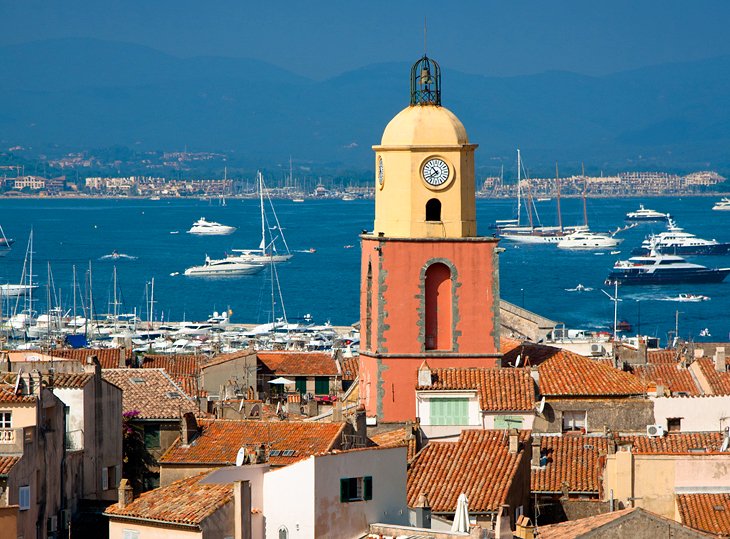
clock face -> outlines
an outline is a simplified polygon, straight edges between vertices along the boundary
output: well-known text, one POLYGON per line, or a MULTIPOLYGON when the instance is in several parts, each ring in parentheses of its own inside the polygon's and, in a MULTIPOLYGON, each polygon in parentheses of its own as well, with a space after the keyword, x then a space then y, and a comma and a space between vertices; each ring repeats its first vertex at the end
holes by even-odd
POLYGON ((422 179, 428 184, 432 186, 439 186, 445 183, 449 177, 449 168, 446 162, 438 158, 433 158, 425 162, 422 169, 422 179))
POLYGON ((381 190, 384 186, 384 168, 382 156, 378 156, 377 168, 377 172, 378 184, 381 190))

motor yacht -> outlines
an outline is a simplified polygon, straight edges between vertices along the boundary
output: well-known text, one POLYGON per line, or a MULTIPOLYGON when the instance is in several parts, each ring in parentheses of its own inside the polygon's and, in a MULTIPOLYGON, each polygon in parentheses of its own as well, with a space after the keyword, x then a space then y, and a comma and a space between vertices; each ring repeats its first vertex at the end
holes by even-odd
POLYGON ((730 198, 726 197, 723 197, 722 200, 716 203, 715 204, 712 209, 714 210, 721 211, 730 211, 730 198))
POLYGON ((687 262, 684 258, 674 255, 667 255, 652 251, 649 255, 632 257, 627 260, 617 261, 604 283, 613 284, 617 282, 622 285, 652 285, 698 283, 718 283, 723 281, 730 272, 730 268, 711 268, 698 264, 687 262))
POLYGON ((628 221, 635 221, 648 222, 665 221, 669 219, 670 215, 666 213, 659 212, 655 210, 646 208, 641 204, 639 209, 635 211, 627 213, 625 219, 628 221))
POLYGON ((588 250, 597 249, 609 249, 617 246, 622 240, 607 234, 598 233, 586 231, 577 231, 563 237, 557 244, 558 247, 564 249, 588 250))
POLYGON ((239 275, 250 275, 255 274, 263 270, 265 266, 261 264, 228 258, 216 260, 210 259, 207 255, 203 266, 195 266, 188 268, 184 271, 184 275, 189 276, 216 276, 239 275))
POLYGON ((233 233, 237 229, 235 227, 224 225, 216 222, 208 221, 202 216, 198 221, 197 220, 188 231, 189 234, 202 235, 228 235, 233 233))
POLYGON ((643 241, 641 246, 632 250, 632 255, 642 256, 650 253, 653 244, 655 249, 663 253, 687 256, 688 255, 723 255, 730 252, 730 243, 724 242, 719 242, 715 239, 709 240, 699 238, 693 234, 686 232, 671 219, 668 220, 668 230, 652 236, 643 241))

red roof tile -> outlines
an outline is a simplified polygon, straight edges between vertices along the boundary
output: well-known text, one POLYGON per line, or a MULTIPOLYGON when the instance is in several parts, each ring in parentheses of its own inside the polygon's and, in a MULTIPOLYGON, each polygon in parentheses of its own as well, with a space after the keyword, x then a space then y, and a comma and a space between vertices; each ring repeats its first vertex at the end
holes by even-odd
POLYGON ((634 367, 634 374, 642 383, 647 390, 655 390, 657 384, 661 384, 673 394, 683 392, 689 395, 696 396, 701 394, 689 370, 677 363, 660 363, 634 367))
POLYGON ((0 386, 0 402, 5 403, 36 403, 36 396, 32 395, 23 395, 23 394, 14 392, 14 388, 7 385, 0 386))
POLYGON ((207 362, 208 358, 203 355, 189 355, 146 355, 143 357, 142 368, 146 368, 164 369, 171 377, 176 378, 182 376, 199 376, 201 365, 207 362))
POLYGON ((197 526, 233 499, 233 489, 231 484, 203 484, 199 482, 208 474, 204 473, 174 482, 166 486, 145 493, 122 509, 116 504, 110 505, 104 513, 111 518, 120 517, 137 519, 150 520, 197 526))
MULTIPOLYGON (((93 379, 94 375, 90 373, 57 373, 53 375, 53 386, 59 388, 79 389, 84 387, 89 381, 93 379)), ((45 378, 50 379, 47 375, 45 378)))
POLYGON ((532 469, 531 480, 531 490, 537 492, 547 492, 556 493, 561 492, 563 484, 567 484, 569 491, 576 493, 598 493, 600 488, 600 480, 603 470, 599 463, 599 453, 608 453, 608 441, 605 437, 585 436, 541 436, 541 453, 547 457, 547 463, 544 467, 532 469))
POLYGON ((616 369, 604 362, 595 361, 566 350, 560 352, 539 366, 539 387, 541 394, 549 396, 625 396, 645 394, 645 389, 642 383, 632 374, 616 369))
POLYGON ((556 347, 524 341, 525 342, 502 338, 501 341, 503 357, 501 365, 508 366, 516 365, 517 357, 520 356, 520 366, 538 366, 549 359, 561 353, 562 349, 556 347))
POLYGON ((676 496, 677 505, 682 523, 692 528, 716 534, 722 537, 730 537, 730 493, 723 493, 711 494, 682 494, 676 496))
POLYGON ((342 366, 342 381, 354 381, 358 377, 359 373, 359 356, 355 356, 348 358, 342 358, 341 362, 342 366))
POLYGON ((730 395, 730 372, 718 372, 715 368, 715 364, 712 358, 700 358, 695 361, 699 366, 700 370, 707 380, 714 395, 730 395))
MULTIPOLYGON (((96 349, 80 348, 78 349, 55 349, 49 353, 54 357, 76 360, 84 364, 89 357, 95 355, 98 359, 103 369, 116 368, 120 368, 120 358, 122 353, 120 348, 104 348, 96 349)), ((125 359, 127 365, 133 354, 131 350, 125 351, 125 359)))
POLYGON ((7 476, 10 472, 15 464, 16 464, 20 461, 21 457, 17 456, 0 456, 0 476, 7 476))
POLYGON ((647 362, 654 364, 668 364, 673 365, 678 363, 678 352, 675 350, 651 350, 647 352, 647 362))
POLYGON ((209 360, 201 362, 200 365, 201 368, 206 368, 210 366, 222 364, 231 361, 249 356, 253 356, 257 353, 253 350, 242 350, 238 351, 224 354, 219 354, 214 356, 209 360))
POLYGON ((371 441, 380 447, 393 447, 403 445, 407 445, 407 460, 410 462, 416 454, 417 446, 416 434, 414 432, 414 427, 410 426, 405 426, 389 431, 376 434, 370 437, 371 441))
POLYGON ((307 422, 288 422, 216 419, 199 421, 200 432, 188 446, 184 446, 179 438, 158 461, 162 464, 205 464, 221 466, 234 464, 239 448, 245 446, 255 448, 262 444, 268 445, 270 451, 279 451, 279 454, 270 454, 270 463, 275 466, 288 464, 309 456, 333 449, 341 439, 344 424, 307 422), (294 451, 292 455, 283 456, 282 451, 294 451))
POLYGON ((627 515, 633 511, 637 510, 635 507, 626 509, 570 521, 552 525, 540 526, 537 537, 540 539, 577 539, 581 537, 585 534, 612 522, 615 520, 627 515))
POLYGON ((177 420, 186 412, 199 413, 199 408, 195 401, 190 397, 161 369, 107 369, 102 371, 104 379, 112 383, 123 390, 122 399, 123 412, 135 410, 140 411, 138 419, 154 419, 177 420))
POLYGON ((534 411, 535 393, 534 383, 528 369, 478 368, 446 368, 432 370, 432 385, 417 387, 422 391, 465 390, 469 389, 478 391, 481 409, 489 411, 534 411))
POLYGON ((319 353, 311 352, 307 353, 283 351, 275 351, 271 352, 257 352, 257 356, 259 360, 269 371, 278 376, 337 376, 339 373, 335 360, 329 353, 319 353))
POLYGON ((670 453, 674 454, 683 453, 694 453, 698 450, 704 450, 708 452, 716 452, 720 450, 723 440, 723 433, 717 432, 700 432, 696 433, 677 433, 670 434, 660 437, 636 436, 620 437, 618 441, 628 441, 632 442, 632 453, 637 454, 655 454, 670 453))
MULTIPOLYGON (((496 512, 504 502, 524 454, 522 449, 515 454, 510 454, 508 450, 508 437, 506 431, 483 430, 464 430, 461 434, 457 442, 432 442, 423 449, 411 463, 408 473, 407 495, 409 506, 414 506, 422 492, 427 494, 433 512, 454 513, 458 496, 463 492, 468 496, 470 512, 496 512)), ((521 436, 524 440, 530 434, 522 430, 521 436)))

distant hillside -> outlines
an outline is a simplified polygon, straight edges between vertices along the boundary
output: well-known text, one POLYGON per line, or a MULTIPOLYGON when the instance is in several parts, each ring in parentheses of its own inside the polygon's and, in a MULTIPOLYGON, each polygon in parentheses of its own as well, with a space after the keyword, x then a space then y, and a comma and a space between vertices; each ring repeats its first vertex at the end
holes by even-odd
MULTIPOLYGON (((373 166, 370 146, 378 142, 385 123, 408 102, 408 64, 373 65, 324 81, 313 81, 256 60, 221 58, 180 59, 142 46, 85 39, 67 39, 0 47, 0 61, 5 75, 0 90, 0 145, 19 144, 40 146, 54 144, 83 149, 117 144, 154 149, 232 150, 262 164, 285 161, 288 155, 315 163, 341 163, 364 168, 373 166)), ((452 71, 443 66, 443 102, 464 121, 471 139, 480 144, 477 161, 483 171, 496 170, 501 161, 511 170, 515 147, 522 147, 527 165, 537 173, 549 170, 556 159, 569 168, 585 160, 588 170, 663 169, 687 170, 706 168, 730 171, 730 109, 727 105, 727 89, 730 82, 730 56, 705 61, 657 66, 597 78, 557 71, 512 78, 485 77, 452 71)))

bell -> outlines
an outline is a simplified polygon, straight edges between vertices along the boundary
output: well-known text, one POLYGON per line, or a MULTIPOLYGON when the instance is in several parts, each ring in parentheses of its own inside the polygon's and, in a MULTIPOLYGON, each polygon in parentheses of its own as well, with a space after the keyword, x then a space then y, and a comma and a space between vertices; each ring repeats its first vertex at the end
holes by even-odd
POLYGON ((431 84, 433 81, 430 74, 430 70, 426 67, 425 67, 421 70, 421 74, 420 79, 422 84, 431 84))

